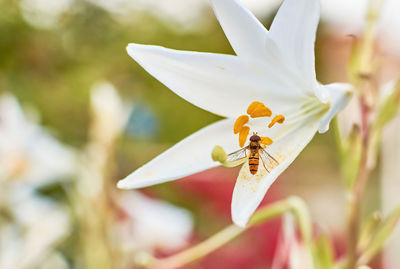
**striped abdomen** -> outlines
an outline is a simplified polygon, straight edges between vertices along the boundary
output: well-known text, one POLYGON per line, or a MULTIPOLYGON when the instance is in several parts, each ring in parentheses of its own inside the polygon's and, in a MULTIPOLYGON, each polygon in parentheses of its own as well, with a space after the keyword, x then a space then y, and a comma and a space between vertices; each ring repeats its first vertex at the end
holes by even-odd
POLYGON ((251 152, 248 160, 249 164, 249 169, 251 174, 253 174, 253 175, 257 173, 259 164, 259 155, 258 151, 254 152, 251 152))

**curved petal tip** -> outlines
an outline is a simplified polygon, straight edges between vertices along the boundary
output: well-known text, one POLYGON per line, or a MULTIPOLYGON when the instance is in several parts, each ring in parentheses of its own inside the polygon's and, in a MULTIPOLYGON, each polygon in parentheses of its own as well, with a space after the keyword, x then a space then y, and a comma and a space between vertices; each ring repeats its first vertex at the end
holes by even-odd
POLYGON ((249 217, 244 217, 232 215, 232 219, 234 224, 240 227, 245 228, 249 219, 249 217))
POLYGON ((233 222, 240 227, 245 227, 251 217, 263 199, 267 191, 271 185, 287 165, 285 164, 278 167, 269 173, 263 168, 259 167, 260 171, 256 175, 251 175, 248 163, 246 162, 242 167, 236 182, 233 194, 231 206, 231 213, 233 222))
POLYGON ((324 91, 328 101, 330 108, 322 119, 318 130, 319 134, 328 131, 330 122, 336 114, 344 108, 345 108, 351 99, 354 93, 354 88, 351 84, 341 83, 335 83, 326 85, 319 87, 324 91))
POLYGON ((213 161, 210 155, 216 143, 232 152, 236 144, 237 139, 232 131, 233 119, 224 119, 209 125, 203 128, 182 140, 147 163, 139 168, 117 183, 117 187, 123 189, 133 189, 140 188, 162 183, 181 178, 218 166, 220 164, 213 161))
POLYGON ((154 47, 154 46, 139 44, 134 43, 130 43, 126 46, 126 50, 129 55, 134 59, 136 58, 135 52, 136 54, 140 49, 145 50, 149 48, 147 47, 154 47))
POLYGON ((122 189, 130 189, 132 188, 130 183, 128 186, 127 182, 127 180, 126 182, 123 178, 122 180, 118 181, 117 186, 117 188, 122 189))

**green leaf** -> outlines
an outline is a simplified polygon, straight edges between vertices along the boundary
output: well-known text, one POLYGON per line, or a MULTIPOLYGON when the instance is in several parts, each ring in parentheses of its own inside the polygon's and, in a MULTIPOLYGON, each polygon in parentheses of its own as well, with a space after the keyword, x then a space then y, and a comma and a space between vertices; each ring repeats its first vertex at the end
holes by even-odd
POLYGON ((398 113, 400 109, 400 79, 398 79, 394 84, 392 89, 390 90, 390 94, 386 97, 378 108, 378 113, 376 119, 375 126, 373 127, 380 129, 381 129, 395 117, 398 113))
POLYGON ((366 264, 380 251, 395 228, 400 219, 400 205, 396 209, 391 212, 387 218, 383 220, 383 221, 378 227, 375 231, 371 240, 368 246, 362 254, 359 260, 359 264, 366 264))
POLYGON ((362 140, 360 128, 356 125, 354 125, 348 137, 340 137, 337 121, 335 118, 335 133, 336 140, 339 150, 340 169, 346 186, 348 190, 351 190, 358 173, 361 159, 362 149, 362 140))
POLYGON ((333 269, 334 267, 334 256, 333 252, 332 245, 328 237, 324 235, 324 236, 319 237, 315 243, 313 249, 313 253, 315 269, 333 269))
POLYGON ((360 238, 358 243, 358 247, 359 252, 362 252, 369 246, 372 239, 375 231, 377 228, 382 222, 382 217, 379 212, 374 212, 370 217, 365 223, 362 228, 360 238))

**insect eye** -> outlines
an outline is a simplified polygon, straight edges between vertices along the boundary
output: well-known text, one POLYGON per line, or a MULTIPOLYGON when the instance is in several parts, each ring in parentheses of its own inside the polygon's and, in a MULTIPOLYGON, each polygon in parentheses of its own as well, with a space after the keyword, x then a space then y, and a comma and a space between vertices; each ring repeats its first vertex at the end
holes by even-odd
POLYGON ((250 137, 250 141, 253 142, 257 142, 261 140, 261 139, 258 135, 254 135, 250 137))

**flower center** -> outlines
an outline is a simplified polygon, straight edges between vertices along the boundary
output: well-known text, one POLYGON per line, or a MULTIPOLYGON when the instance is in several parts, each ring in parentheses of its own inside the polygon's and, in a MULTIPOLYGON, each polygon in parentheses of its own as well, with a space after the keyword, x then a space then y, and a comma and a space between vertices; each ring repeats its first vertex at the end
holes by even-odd
MULTIPOLYGON (((247 140, 250 131, 250 127, 246 126, 250 119, 249 116, 252 118, 268 117, 272 117, 272 111, 266 106, 262 103, 257 101, 253 101, 249 106, 247 110, 247 115, 242 115, 237 118, 234 124, 233 130, 234 134, 239 134, 239 144, 242 148, 247 140)), ((285 120, 285 117, 282 115, 275 115, 268 125, 268 128, 272 128, 276 123, 282 124, 285 120)), ((266 146, 271 145, 274 141, 268 137, 260 137, 261 139, 260 143, 266 146)))

